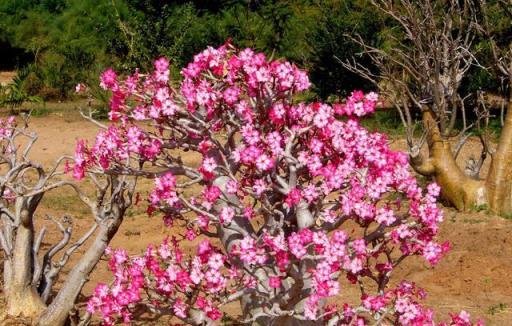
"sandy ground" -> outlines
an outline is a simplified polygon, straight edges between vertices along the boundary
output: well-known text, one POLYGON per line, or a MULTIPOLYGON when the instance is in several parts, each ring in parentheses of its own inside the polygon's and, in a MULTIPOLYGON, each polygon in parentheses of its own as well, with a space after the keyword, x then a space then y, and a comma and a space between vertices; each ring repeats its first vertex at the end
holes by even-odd
MULTIPOLYGON (((445 221, 442 225, 440 238, 451 242, 453 250, 434 268, 430 268, 422 259, 409 259, 402 264, 394 279, 405 277, 426 289, 428 295, 426 303, 437 311, 438 316, 447 317, 448 312, 464 309, 476 317, 482 318, 489 325, 512 325, 512 249, 512 220, 488 215, 483 212, 459 213, 449 208, 445 208, 445 221)), ((57 111, 47 116, 32 118, 30 125, 39 135, 39 139, 30 157, 48 165, 61 155, 73 153, 76 140, 80 138, 92 139, 97 130, 95 126, 81 119, 76 111, 57 111)), ((144 207, 139 207, 130 212, 113 241, 112 247, 124 247, 132 254, 139 254, 151 243, 159 243, 166 236, 177 231, 165 228, 160 218, 149 218, 144 213, 144 207)), ((49 232, 43 243, 43 249, 48 247, 59 238, 59 232, 44 217, 47 213, 56 216, 67 214, 75 217, 74 228, 77 231, 73 238, 77 238, 88 227, 91 218, 88 212, 74 197, 69 191, 61 190, 50 194, 43 200, 42 209, 38 212, 36 226, 47 225, 49 232)), ((106 263, 103 259, 85 287, 83 301, 91 292, 97 282, 106 282, 110 280, 106 267, 106 263)), ((145 325, 160 325, 167 324, 162 320, 155 320, 147 316, 138 324, 145 325)), ((403 146, 403 142, 398 140, 393 143, 394 148, 403 146)), ((80 249, 71 260, 78 258, 84 249, 80 249)), ((238 309, 235 304, 229 309, 232 314, 238 309)), ((467 151, 462 154, 461 159, 467 157, 467 151)), ((346 288, 347 294, 351 295, 352 291, 346 288)), ((476 141, 468 147, 477 146, 476 141)))

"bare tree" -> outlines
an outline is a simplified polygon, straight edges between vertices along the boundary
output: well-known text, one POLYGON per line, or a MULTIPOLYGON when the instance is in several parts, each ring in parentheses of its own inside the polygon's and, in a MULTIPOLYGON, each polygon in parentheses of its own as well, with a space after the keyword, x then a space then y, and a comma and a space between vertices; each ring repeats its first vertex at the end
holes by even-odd
MULTIPOLYGON (((508 43, 498 44, 493 34, 493 29, 488 20, 488 11, 490 6, 483 0, 481 2, 482 15, 484 19, 482 31, 489 41, 493 56, 494 64, 492 68, 496 75, 503 80, 504 104, 506 105, 507 111, 504 121, 502 123, 503 127, 488 175, 486 183, 489 205, 494 212, 508 214, 512 213, 512 109, 512 41, 509 36, 508 43)), ((512 0, 499 0, 495 5, 503 12, 512 26, 512 0)))
MULTIPOLYGON (((351 37, 377 65, 379 72, 375 73, 358 63, 355 59, 341 63, 347 68, 363 76, 375 84, 383 95, 397 108, 401 120, 405 128, 411 166, 420 174, 431 177, 442 186, 443 197, 461 211, 476 205, 487 205, 496 213, 512 213, 512 174, 507 174, 512 156, 512 120, 509 109, 497 150, 493 148, 488 136, 487 126, 491 117, 483 93, 464 96, 460 90, 461 83, 471 67, 489 68, 481 66, 473 50, 476 40, 482 35, 488 37, 492 45, 497 70, 510 82, 512 77, 511 52, 510 44, 500 47, 493 39, 491 28, 484 25, 487 5, 484 1, 466 0, 412 1, 372 0, 373 4, 396 24, 389 36, 392 46, 386 49, 371 46, 359 37, 351 37), (471 157, 462 168, 455 160, 471 135, 478 135, 481 145, 481 151, 478 158, 471 157), (491 158, 491 170, 485 178, 480 178, 480 171, 487 158, 491 158), (467 118, 470 109, 474 112, 475 119, 469 122, 467 118), (471 102, 473 107, 469 108, 468 97, 473 97, 471 102), (462 126, 456 126, 459 120, 462 126)), ((506 5, 507 0, 502 2, 505 9, 506 5)), ((510 109, 510 95, 507 101, 510 109)))
POLYGON ((7 303, 7 314, 13 316, 23 316, 31 318, 39 325, 47 325, 56 326, 65 324, 88 277, 102 256, 105 249, 117 231, 123 219, 126 209, 131 205, 136 179, 123 176, 101 175, 90 171, 89 176, 97 191, 94 198, 90 197, 75 183, 65 176, 65 162, 73 158, 62 156, 48 169, 30 159, 29 154, 37 139, 37 135, 29 131, 26 126, 20 127, 13 120, 1 121, 0 152, 0 214, 2 226, 0 233, 0 244, 4 254, 3 270, 4 274, 4 292, 7 303), (56 224, 62 235, 61 240, 51 245, 45 252, 41 250, 46 231, 44 226, 37 233, 34 219, 42 217, 37 212, 42 199, 48 192, 64 186, 74 191, 80 200, 89 208, 92 215, 91 226, 72 243, 73 219, 70 215, 60 218, 46 217, 56 224), (63 277, 63 283, 56 288, 56 281, 73 254, 85 245, 85 252, 76 261, 67 275, 63 277))

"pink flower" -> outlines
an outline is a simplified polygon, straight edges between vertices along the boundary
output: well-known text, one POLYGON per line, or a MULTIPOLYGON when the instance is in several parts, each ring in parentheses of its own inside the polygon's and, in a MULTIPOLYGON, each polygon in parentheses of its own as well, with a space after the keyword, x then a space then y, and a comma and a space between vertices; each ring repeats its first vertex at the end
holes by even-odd
POLYGON ((186 239, 190 241, 194 240, 196 237, 197 236, 195 231, 192 229, 187 229, 185 236, 186 239))
POLYGON ((75 86, 75 93, 81 93, 85 91, 86 91, 87 87, 83 84, 79 83, 75 86))
POLYGON ((269 277, 269 285, 272 289, 273 288, 277 289, 281 287, 281 281, 280 277, 276 276, 273 276, 269 277))
POLYGON ((267 256, 263 248, 257 246, 255 240, 250 237, 246 237, 240 242, 239 255, 243 262, 251 264, 262 264, 266 262, 267 256))
POLYGON ((161 83, 167 83, 169 79, 169 62, 166 58, 162 57, 154 62, 155 72, 154 71, 154 76, 157 81, 161 83))
POLYGON ((225 257, 220 254, 215 254, 211 255, 208 262, 208 266, 212 268, 212 269, 219 270, 223 265, 224 267, 224 261, 225 257))
POLYGON ((294 206, 298 204, 302 198, 302 194, 300 190, 296 188, 293 188, 288 194, 285 201, 288 206, 290 207, 294 206))
POLYGON ((214 158, 208 157, 204 159, 202 165, 203 170, 207 172, 212 173, 214 172, 217 166, 217 163, 216 163, 214 158))
POLYGON ((226 89, 223 94, 223 97, 227 104, 232 105, 236 103, 238 99, 240 93, 240 89, 237 87, 230 87, 226 89))
POLYGON ((437 264, 437 263, 440 259, 443 251, 440 245, 437 244, 432 242, 428 242, 425 246, 423 250, 423 257, 433 265, 437 264))
POLYGON ((310 295, 306 301, 304 313, 305 317, 309 320, 317 320, 318 306, 318 297, 315 295, 310 295))
POLYGON ((235 215, 235 212, 233 208, 229 207, 223 207, 221 210, 219 217, 219 219, 220 223, 225 224, 230 224, 233 219, 235 215))
POLYGON ((264 180, 260 179, 254 181, 253 190, 258 197, 266 191, 267 186, 264 180))
POLYGON ((229 180, 227 183, 226 188, 226 192, 229 194, 235 194, 238 192, 239 186, 237 181, 235 180, 229 180))
POLYGON ((162 57, 154 61, 154 64, 155 70, 160 71, 165 71, 169 69, 169 61, 164 57, 162 57))
POLYGON ((328 124, 332 114, 331 112, 331 108, 329 106, 325 105, 321 105, 317 113, 314 118, 314 123, 316 127, 321 128, 325 127, 328 124))
POLYGON ((376 221, 381 224, 388 226, 395 222, 396 221, 396 217, 394 215, 392 210, 387 208, 378 208, 376 214, 376 221))
POLYGON ((243 214, 245 218, 247 218, 249 220, 253 219, 255 216, 254 210, 250 206, 246 207, 245 206, 243 214))
POLYGON ((187 306, 181 299, 177 299, 173 306, 173 310, 177 317, 186 318, 187 316, 187 306))
POLYGON ((261 154, 256 160, 256 167, 261 171, 266 171, 272 168, 273 162, 271 158, 265 154, 261 154))
POLYGON ((111 69, 113 68, 110 68, 105 71, 102 74, 100 78, 100 85, 104 90, 111 89, 115 88, 117 86, 117 82, 116 77, 117 79, 117 74, 111 69))

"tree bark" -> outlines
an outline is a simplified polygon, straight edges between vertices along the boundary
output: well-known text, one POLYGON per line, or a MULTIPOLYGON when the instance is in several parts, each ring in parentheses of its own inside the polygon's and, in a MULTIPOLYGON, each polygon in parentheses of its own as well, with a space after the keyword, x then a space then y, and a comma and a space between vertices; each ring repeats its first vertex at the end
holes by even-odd
POLYGON ((443 139, 440 132, 431 110, 427 109, 423 111, 423 122, 428 134, 429 158, 424 158, 419 154, 411 156, 411 166, 419 173, 426 176, 432 176, 436 182, 441 187, 442 197, 459 210, 467 210, 474 206, 487 204, 487 194, 485 182, 481 180, 476 180, 464 174, 454 159, 449 141, 443 139))
MULTIPOLYGON (((316 264, 313 260, 308 259, 301 262, 299 275, 293 278, 301 285, 298 289, 298 293, 295 297, 292 295, 291 301, 286 308, 294 310, 297 313, 302 315, 304 314, 305 306, 307 299, 313 290, 311 278, 302 279, 303 275, 307 273, 310 269, 314 268, 316 264)), ((310 210, 306 201, 302 199, 296 207, 296 216, 298 229, 300 230, 311 227, 315 222, 314 217, 310 210)), ((309 326, 317 325, 318 321, 305 320, 301 320, 292 316, 285 316, 277 318, 275 325, 285 326, 289 325, 294 326, 304 325, 309 326)), ((322 299, 319 304, 321 306, 325 303, 322 299)))
POLYGON ((19 219, 19 225, 16 230, 12 259, 7 262, 7 270, 5 271, 5 284, 7 307, 7 314, 13 316, 24 316, 30 318, 36 318, 46 306, 37 293, 35 289, 32 285, 33 261, 33 253, 34 231, 31 213, 26 207, 26 199, 17 199, 16 208, 16 212, 19 219))
POLYGON ((46 306, 41 299, 34 288, 31 283, 32 279, 32 255, 33 231, 30 225, 22 225, 18 226, 13 255, 9 272, 7 274, 9 278, 6 287, 7 314, 13 316, 23 316, 31 318, 36 318, 46 306))
MULTIPOLYGON (((268 303, 262 294, 266 293, 270 296, 269 290, 260 284, 268 281, 268 274, 274 272, 270 269, 258 268, 253 273, 259 280, 257 288, 252 291, 247 291, 240 299, 243 318, 247 320, 252 318, 251 326, 265 326, 269 325, 286 326, 300 326, 298 325, 312 326, 317 324, 317 322, 300 320, 291 316, 284 316, 280 317, 272 316, 265 312, 264 308, 268 303)), ((255 233, 248 219, 236 216, 231 222, 230 227, 218 226, 217 231, 219 235, 220 241, 225 251, 230 252, 233 246, 238 246, 240 242, 244 237, 239 230, 243 230, 249 234, 255 233)), ((301 201, 297 207, 296 216, 299 229, 303 229, 314 224, 314 219, 305 202, 301 201)), ((298 299, 292 303, 287 307, 279 307, 285 310, 294 310, 298 313, 303 313, 305 299, 300 300, 300 294, 306 291, 311 292, 311 282, 303 282, 298 290, 298 299)), ((220 188, 228 200, 235 204, 239 204, 238 199, 234 196, 228 194, 226 190, 226 185, 230 178, 225 176, 221 176, 216 178, 213 184, 220 188)), ((305 263, 302 270, 298 276, 299 280, 307 270, 305 263)), ((221 202, 216 204, 216 210, 219 211, 226 203, 221 202)), ((241 267, 244 264, 240 261, 233 262, 241 267)))
MULTIPOLYGON (((240 230, 245 230, 248 234, 252 233, 252 227, 249 221, 245 218, 237 216, 231 221, 229 228, 219 224, 217 227, 217 232, 222 246, 226 253, 231 252, 233 246, 239 246, 240 243, 244 236, 241 234, 240 230)), ((246 319, 259 314, 263 312, 263 303, 261 298, 255 295, 256 290, 252 291, 248 291, 241 297, 240 301, 244 318, 246 319)), ((229 201, 230 201, 234 204, 239 204, 239 200, 234 196, 227 193, 226 187, 227 183, 230 179, 226 176, 219 176, 214 180, 213 184, 219 188, 229 201)), ((254 320, 253 325, 268 325, 270 321, 268 317, 263 316, 254 320)), ((216 202, 215 209, 219 212, 227 204, 223 202, 216 202)), ((232 262, 242 268, 244 263, 237 259, 232 262)), ((261 270, 256 270, 255 273, 258 277, 267 277, 261 274, 261 270)), ((265 289, 258 289, 263 291, 265 289)))
POLYGON ((100 225, 99 231, 93 243, 87 250, 79 261, 67 276, 66 281, 55 298, 44 312, 39 317, 37 325, 42 326, 60 326, 65 324, 71 311, 74 307, 76 301, 83 287, 88 280, 88 277, 99 261, 111 240, 116 233, 122 221, 122 213, 117 211, 113 213, 116 217, 108 223, 100 225))
MULTIPOLYGON (((493 156, 492 162, 486 182, 489 201, 489 207, 492 212, 498 214, 512 214, 512 87, 510 87, 510 92, 507 107, 507 111, 505 120, 496 151, 493 156)), ((512 79, 509 84, 512 85, 512 79)))

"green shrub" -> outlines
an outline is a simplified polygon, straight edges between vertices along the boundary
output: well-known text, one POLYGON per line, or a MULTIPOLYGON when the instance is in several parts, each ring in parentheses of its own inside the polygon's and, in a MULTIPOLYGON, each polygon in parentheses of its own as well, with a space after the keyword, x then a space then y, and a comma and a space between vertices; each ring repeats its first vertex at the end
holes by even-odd
POLYGON ((30 95, 36 95, 40 94, 41 89, 44 87, 44 81, 39 77, 35 71, 31 70, 24 79, 22 87, 25 92, 30 95))
POLYGON ((15 77, 11 83, 5 86, 0 86, 0 107, 7 107, 10 114, 17 114, 22 109, 22 105, 26 102, 39 103, 43 101, 40 97, 30 95, 24 90, 23 85, 23 81, 27 74, 27 70, 20 70, 15 77))

